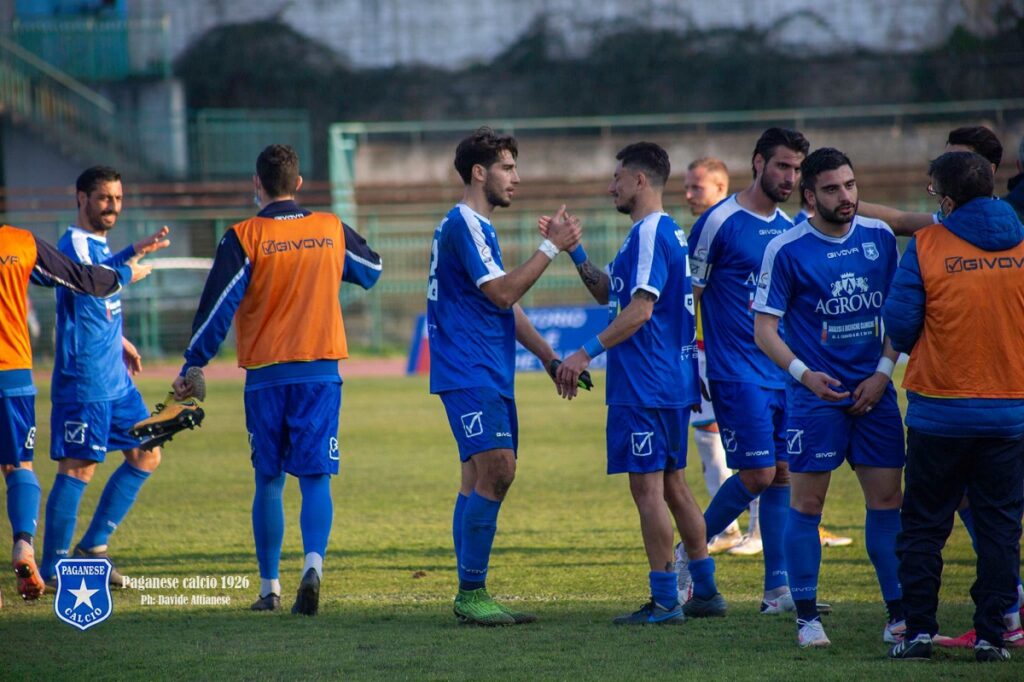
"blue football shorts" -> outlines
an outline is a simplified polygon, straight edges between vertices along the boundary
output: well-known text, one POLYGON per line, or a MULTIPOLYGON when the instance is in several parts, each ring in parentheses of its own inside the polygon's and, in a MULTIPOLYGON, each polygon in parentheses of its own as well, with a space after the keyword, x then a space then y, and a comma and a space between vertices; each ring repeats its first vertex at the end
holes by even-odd
POLYGON ((851 416, 845 412, 853 402, 825 403, 807 389, 791 394, 787 441, 791 471, 798 473, 833 471, 847 460, 854 468, 858 465, 885 468, 902 468, 905 463, 905 448, 904 429, 894 387, 890 381, 880 401, 867 413, 861 416, 851 416))
POLYGON ((777 462, 788 460, 785 444, 786 422, 786 389, 772 389, 749 383, 722 381, 711 381, 709 387, 726 455, 727 466, 732 469, 745 470, 775 467, 777 462))
POLYGON ((129 392, 118 399, 109 401, 54 403, 51 412, 51 459, 58 460, 68 458, 99 462, 103 462, 108 450, 130 450, 139 446, 140 441, 129 436, 127 432, 133 425, 149 416, 149 411, 137 389, 133 385, 129 392))
POLYGON ((342 386, 340 381, 311 381, 309 382, 247 388, 244 394, 246 423, 251 451, 251 460, 255 470, 266 476, 278 476, 282 471, 295 476, 320 475, 326 474, 335 475, 339 472, 340 455, 338 433, 342 386))
POLYGON ((0 396, 0 464, 18 466, 22 462, 31 462, 33 458, 36 433, 35 412, 35 395, 30 395, 0 396))
POLYGON ((513 399, 503 397, 497 390, 489 388, 476 388, 446 391, 438 394, 446 411, 452 433, 457 443, 461 462, 467 462, 474 454, 495 449, 511 449, 515 455, 518 449, 518 417, 515 403, 513 399))
POLYGON ((629 406, 609 405, 606 427, 607 455, 607 473, 651 473, 661 471, 672 471, 686 468, 689 408, 648 408, 629 406))

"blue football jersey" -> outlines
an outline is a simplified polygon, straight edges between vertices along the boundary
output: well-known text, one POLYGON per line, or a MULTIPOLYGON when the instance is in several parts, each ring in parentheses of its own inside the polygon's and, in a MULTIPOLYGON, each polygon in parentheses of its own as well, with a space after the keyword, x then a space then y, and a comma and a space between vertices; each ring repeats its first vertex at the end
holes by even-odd
POLYGON ((513 310, 499 308, 480 290, 480 286, 505 274, 496 232, 487 220, 464 204, 457 204, 434 231, 427 289, 427 323, 430 354, 430 392, 435 393, 452 390, 483 387, 496 389, 503 397, 512 398, 514 390, 515 348, 515 319, 513 310))
POLYGON ((757 280, 766 247, 771 240, 791 228, 792 223, 786 214, 778 209, 770 219, 754 214, 742 208, 733 194, 704 213, 692 229, 689 239, 694 286, 703 287, 700 306, 707 364, 707 375, 710 380, 750 383, 769 388, 785 387, 785 374, 755 345, 752 307, 757 287, 757 280))
POLYGON ((851 391, 874 371, 883 349, 882 308, 897 267, 898 253, 896 238, 887 224, 881 221, 857 216, 847 234, 838 238, 825 235, 805 221, 771 242, 766 250, 754 307, 756 311, 784 317, 786 324, 786 341, 795 354, 813 370, 823 371, 840 380, 845 388, 851 391))
POLYGON ((689 407, 700 402, 697 368, 697 349, 693 299, 685 233, 666 213, 653 213, 636 223, 608 268, 610 281, 609 304, 609 322, 629 303, 637 290, 646 290, 657 297, 651 318, 628 339, 608 350, 606 404, 658 408, 689 407))
MULTIPOLYGON (((101 299, 59 287, 56 291, 56 328, 55 357, 52 381, 52 401, 56 403, 108 401, 121 398, 131 390, 132 383, 122 358, 122 309, 120 292, 101 299)), ((115 267, 123 265, 135 252, 131 245, 115 255, 109 250, 106 238, 71 225, 58 242, 58 249, 73 260, 83 264, 101 264, 115 267)))

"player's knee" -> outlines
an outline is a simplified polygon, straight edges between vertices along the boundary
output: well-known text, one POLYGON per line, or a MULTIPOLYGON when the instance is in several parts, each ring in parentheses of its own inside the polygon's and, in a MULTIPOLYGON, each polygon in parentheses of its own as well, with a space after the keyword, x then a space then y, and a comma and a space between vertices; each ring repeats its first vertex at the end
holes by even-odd
POLYGON ((790 474, 788 466, 779 465, 775 468, 774 477, 770 485, 775 486, 782 487, 790 485, 790 474))
POLYGON ((142 471, 152 473, 160 465, 162 458, 161 450, 158 446, 150 450, 134 449, 124 452, 126 461, 132 466, 142 471))
POLYGON ((0 467, 0 473, 4 478, 8 477, 15 468, 14 465, 2 464, 0 467))
POLYGON ((753 469, 741 471, 739 475, 742 482, 749 492, 755 495, 758 495, 770 486, 776 478, 777 473, 775 468, 766 468, 762 469, 753 469))
POLYGON ((58 474, 66 475, 86 483, 90 482, 93 475, 96 469, 96 462, 91 462, 83 460, 78 460, 70 458, 64 458, 59 461, 58 466, 58 474))
POLYGON ((514 481, 515 475, 514 471, 501 472, 494 480, 492 486, 493 491, 496 497, 503 499, 514 481))

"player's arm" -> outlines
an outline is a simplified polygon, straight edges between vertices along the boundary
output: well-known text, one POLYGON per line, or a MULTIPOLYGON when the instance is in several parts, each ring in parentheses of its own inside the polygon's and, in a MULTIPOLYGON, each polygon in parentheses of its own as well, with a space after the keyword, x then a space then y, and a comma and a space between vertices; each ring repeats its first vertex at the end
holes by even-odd
POLYGON ((532 324, 518 303, 513 308, 515 316, 515 328, 516 340, 541 361, 543 367, 547 368, 553 360, 559 359, 557 355, 532 324))
POLYGON ((911 236, 919 229, 936 223, 934 214, 929 213, 909 212, 882 205, 861 201, 858 205, 858 214, 868 217, 882 220, 890 226, 895 234, 902 236, 911 236))
POLYGON ((849 391, 836 392, 832 387, 841 384, 838 380, 821 371, 816 371, 809 368, 797 357, 781 337, 778 330, 780 317, 769 313, 757 312, 755 318, 755 342, 762 351, 780 367, 789 371, 792 376, 821 399, 830 402, 837 402, 850 396, 849 391))
POLYGON ((140 257, 159 250, 166 248, 170 245, 170 241, 166 238, 169 233, 169 228, 165 225, 154 233, 126 247, 102 263, 111 266, 116 266, 125 263, 134 256, 140 257))
MULTIPOLYGON (((232 228, 226 232, 219 245, 202 293, 192 327, 192 336, 184 353, 185 361, 179 376, 175 381, 175 391, 179 391, 178 382, 182 381, 189 367, 203 367, 215 356, 230 327, 235 313, 246 291, 250 278, 251 264, 242 247, 235 232, 232 228)), ((179 399, 187 396, 178 395, 179 399)))
POLYGON ((510 309, 533 286, 560 251, 572 250, 578 244, 581 232, 579 220, 567 215, 564 204, 552 219, 549 228, 548 237, 527 261, 506 274, 481 284, 479 289, 497 306, 504 309, 510 309))
POLYGON ((637 289, 628 304, 605 329, 564 360, 556 372, 556 381, 560 395, 571 400, 577 393, 579 376, 587 367, 593 358, 606 350, 628 339, 634 334, 651 318, 658 295, 644 289, 637 289))
POLYGON ((893 348, 897 351, 910 353, 917 342, 924 324, 926 296, 916 249, 916 239, 911 239, 900 261, 883 306, 882 314, 887 336, 893 348))
POLYGON ((124 264, 117 267, 110 267, 102 265, 87 265, 77 262, 43 240, 35 239, 37 255, 30 281, 38 285, 51 287, 62 286, 77 293, 106 297, 118 292, 124 284, 144 279, 151 272, 151 266, 139 263, 139 258, 130 259, 124 264))
POLYGON ((890 341, 887 337, 883 339, 883 352, 873 373, 859 384, 853 393, 854 404, 845 411, 852 416, 860 416, 867 413, 881 400, 888 385, 899 353, 893 349, 890 341))
MULTIPOLYGON (((590 261, 582 244, 582 242, 570 250, 569 254, 584 285, 599 304, 606 305, 609 299, 610 279, 605 272, 590 261)), ((547 237, 552 217, 544 215, 538 219, 538 229, 542 236, 547 237)), ((576 216, 570 216, 571 220, 576 216)))
POLYGON ((382 259, 380 255, 369 247, 365 239, 347 224, 342 223, 345 241, 345 259, 342 277, 343 281, 355 284, 365 289, 371 289, 379 279, 382 273, 382 259))

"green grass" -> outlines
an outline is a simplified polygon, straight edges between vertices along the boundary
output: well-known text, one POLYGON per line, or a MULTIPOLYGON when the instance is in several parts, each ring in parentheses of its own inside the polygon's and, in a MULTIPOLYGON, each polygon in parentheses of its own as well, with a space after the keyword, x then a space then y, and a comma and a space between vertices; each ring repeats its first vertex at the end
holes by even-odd
MULTIPOLYGON (((240 383, 216 382, 210 386, 206 423, 200 431, 182 434, 166 447, 163 464, 143 490, 138 503, 113 538, 111 551, 121 571, 135 577, 239 576, 250 580, 250 589, 172 590, 148 594, 227 595, 229 606, 143 606, 140 591, 115 592, 115 611, 107 621, 83 633, 60 622, 53 613, 50 595, 31 605, 17 601, 13 577, 5 571, 0 584, 7 601, 0 613, 0 678, 54 678, 69 673, 94 679, 234 678, 509 679, 636 679, 693 673, 710 680, 781 679, 1022 679, 1024 654, 1007 665, 979 668, 969 651, 939 652, 931 665, 887 662, 881 640, 884 611, 863 541, 863 502, 854 477, 846 468, 835 476, 824 516, 829 528, 857 539, 853 547, 825 549, 819 595, 835 607, 824 623, 834 646, 821 652, 798 649, 792 619, 757 615, 763 570, 760 558, 719 557, 717 579, 731 606, 729 617, 668 628, 616 628, 609 619, 639 606, 647 597, 647 566, 625 477, 604 474, 604 410, 601 390, 569 403, 559 400, 545 376, 525 375, 518 382, 521 446, 518 477, 502 510, 491 566, 490 591, 542 616, 537 625, 483 630, 457 625, 450 611, 456 583, 449 525, 460 465, 440 402, 428 394, 425 378, 354 378, 345 385, 341 426, 342 472, 333 482, 335 516, 319 616, 310 620, 288 614, 302 564, 297 484, 290 479, 285 492, 287 521, 282 570, 284 612, 262 615, 247 611, 259 585, 250 527, 252 479, 245 434, 240 383)), ((944 631, 957 634, 971 627, 970 587, 975 561, 966 535, 958 524, 947 549, 940 618, 944 631)), ((56 471, 48 456, 48 395, 39 387, 37 465, 45 496, 56 471)), ((106 480, 121 458, 115 453, 90 484, 80 510, 76 541, 84 530, 106 480)), ((167 380, 146 379, 139 384, 150 403, 161 397, 167 380)), ((702 504, 707 502, 697 463, 688 477, 702 504)))

